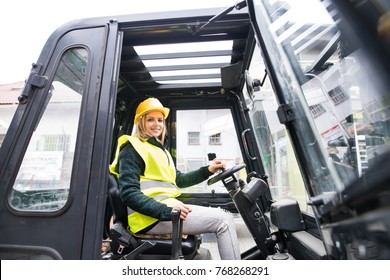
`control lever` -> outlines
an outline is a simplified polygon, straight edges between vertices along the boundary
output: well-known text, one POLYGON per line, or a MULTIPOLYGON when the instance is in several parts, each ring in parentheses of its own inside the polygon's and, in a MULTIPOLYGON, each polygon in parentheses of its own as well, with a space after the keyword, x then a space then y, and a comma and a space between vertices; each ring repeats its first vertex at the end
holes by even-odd
MULTIPOLYGON (((209 161, 213 161, 216 157, 216 154, 214 153, 209 153, 207 154, 208 158, 209 161)), ((226 170, 223 168, 219 168, 219 170, 223 172, 224 171, 226 170)))
POLYGON ((180 219, 180 215, 181 211, 177 209, 173 209, 171 213, 172 225, 172 245, 171 260, 180 260, 184 259, 184 257, 182 251, 182 237, 183 221, 184 220, 180 219))
POLYGON ((256 171, 254 171, 250 172, 247 176, 246 181, 247 185, 251 180, 253 177, 257 177, 257 175, 256 171))
POLYGON ((208 154, 208 159, 209 161, 213 161, 216 157, 216 154, 214 153, 208 153, 207 156, 208 154))

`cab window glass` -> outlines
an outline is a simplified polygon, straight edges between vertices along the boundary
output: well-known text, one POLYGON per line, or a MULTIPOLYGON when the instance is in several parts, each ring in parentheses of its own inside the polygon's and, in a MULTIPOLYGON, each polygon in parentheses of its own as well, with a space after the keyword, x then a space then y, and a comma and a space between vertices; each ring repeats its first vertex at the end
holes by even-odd
MULTIPOLYGON (((271 58, 272 65, 281 65, 274 69, 279 82, 284 102, 294 113, 295 119, 291 124, 299 135, 306 135, 297 141, 306 163, 305 169, 316 181, 310 186, 313 195, 340 192, 349 187, 353 188, 353 183, 361 178, 368 178, 367 173, 374 172, 379 162, 389 154, 390 148, 390 104, 388 83, 383 78, 380 65, 375 63, 376 57, 367 52, 367 42, 360 40, 358 34, 353 33, 354 28, 350 26, 348 21, 341 19, 334 5, 326 1, 288 1, 255 1, 259 20, 258 23, 268 49, 272 51, 271 58)), ((380 41, 381 24, 379 24, 384 15, 378 18, 378 31, 376 35, 380 41)))
POLYGON ((0 259, 3 260, 51 260, 60 259, 60 256, 56 255, 58 254, 50 248, 46 248, 40 247, 39 248, 32 246, 18 246, 17 252, 14 247, 9 246, 2 246, 0 249, 0 259))
POLYGON ((19 103, 18 98, 23 88, 24 84, 23 82, 16 83, 0 85, 0 124, 0 148, 2 144, 10 124, 13 116, 16 110, 18 103, 19 103))
MULTIPOLYGON (((261 159, 268 181, 273 199, 277 200, 282 199, 295 199, 299 204, 302 211, 311 211, 307 204, 307 194, 293 149, 292 145, 285 126, 280 123, 277 114, 277 101, 270 83, 269 79, 265 79, 261 88, 255 87, 252 92, 250 88, 244 87, 244 95, 250 118, 253 126, 255 138, 261 154, 261 159)), ((261 56, 260 49, 256 46, 251 62, 248 74, 254 76, 251 78, 254 82, 264 80, 265 70, 265 66, 261 56)))
MULTIPOLYGON (((182 172, 186 172, 198 169, 198 168, 209 164, 208 153, 214 153, 218 159, 224 160, 228 168, 243 162, 242 156, 230 110, 228 109, 211 109, 206 110, 177 110, 176 138, 176 143, 177 147, 176 156, 177 169, 182 172), (194 139, 196 139, 196 145, 194 145, 194 139)), ((221 181, 210 186, 207 185, 207 180, 197 185, 187 188, 181 189, 182 192, 197 193, 210 193, 211 189, 217 192, 227 192, 221 181)), ((245 169, 242 174, 238 174, 239 178, 246 179, 245 169)))
POLYGON ((83 89, 85 80, 85 71, 87 63, 87 50, 80 48, 75 48, 66 51, 62 56, 49 92, 46 98, 44 111, 30 141, 11 193, 9 199, 10 204, 15 210, 30 211, 57 211, 63 207, 68 198, 75 147, 83 89))

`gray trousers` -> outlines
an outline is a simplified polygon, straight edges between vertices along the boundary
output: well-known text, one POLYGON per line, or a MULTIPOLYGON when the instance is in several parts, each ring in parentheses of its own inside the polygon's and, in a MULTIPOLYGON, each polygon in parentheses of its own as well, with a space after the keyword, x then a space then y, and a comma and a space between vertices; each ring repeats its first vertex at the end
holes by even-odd
MULTIPOLYGON (((206 233, 212 233, 216 234, 219 253, 221 260, 237 260, 241 258, 234 219, 231 213, 219 208, 206 207, 194 205, 188 205, 192 211, 183 223, 183 234, 194 235, 206 233)), ((169 221, 159 223, 146 233, 151 234, 167 234, 172 233, 172 223, 169 221)))

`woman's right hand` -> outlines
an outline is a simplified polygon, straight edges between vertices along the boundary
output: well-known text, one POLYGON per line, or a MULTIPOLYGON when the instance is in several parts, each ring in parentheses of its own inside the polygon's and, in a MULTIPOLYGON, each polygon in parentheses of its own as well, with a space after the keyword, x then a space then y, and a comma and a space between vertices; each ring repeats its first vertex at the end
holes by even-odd
POLYGON ((182 203, 178 203, 174 208, 175 209, 180 210, 180 217, 182 220, 186 220, 187 215, 191 212, 192 212, 192 211, 189 206, 186 205, 182 203))

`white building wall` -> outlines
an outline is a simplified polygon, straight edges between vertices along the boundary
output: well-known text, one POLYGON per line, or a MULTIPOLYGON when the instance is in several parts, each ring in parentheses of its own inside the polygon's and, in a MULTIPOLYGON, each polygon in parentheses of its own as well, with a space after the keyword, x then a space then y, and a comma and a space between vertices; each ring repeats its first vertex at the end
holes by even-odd
POLYGON ((216 153, 217 158, 226 160, 231 164, 242 158, 240 148, 237 139, 236 133, 232 123, 229 110, 199 110, 191 111, 187 110, 178 112, 177 121, 177 154, 178 158, 183 157, 187 159, 196 159, 203 160, 205 165, 208 161, 207 153, 216 153), (208 121, 212 121, 216 119, 221 120, 221 124, 219 128, 216 128, 212 131, 218 134, 218 130, 221 134, 221 145, 209 145, 209 132, 206 128, 208 121), (188 132, 200 132, 200 141, 199 145, 188 145, 188 132))

